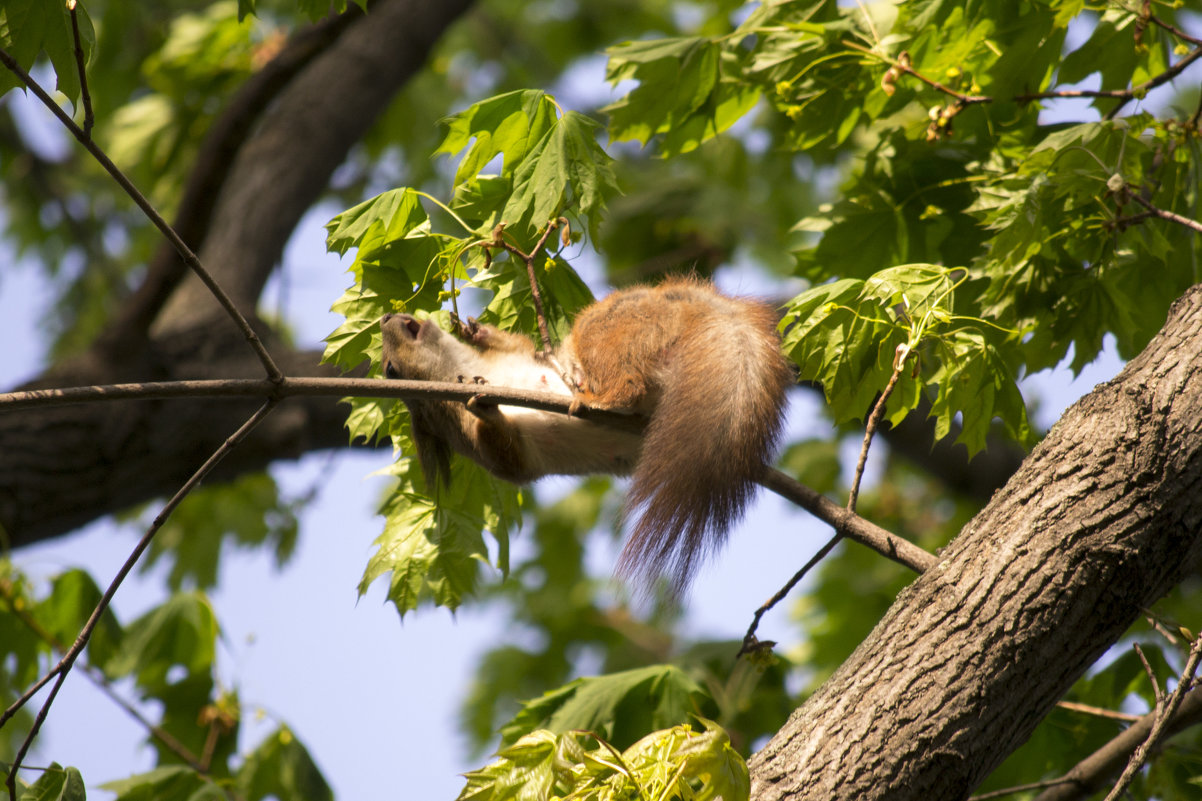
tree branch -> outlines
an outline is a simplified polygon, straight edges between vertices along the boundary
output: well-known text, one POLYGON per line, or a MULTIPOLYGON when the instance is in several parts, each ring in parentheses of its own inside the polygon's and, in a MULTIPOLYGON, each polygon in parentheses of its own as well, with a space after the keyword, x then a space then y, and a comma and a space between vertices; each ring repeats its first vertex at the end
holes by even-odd
POLYGON ((82 130, 86 137, 91 138, 91 133, 94 123, 94 114, 85 66, 85 55, 83 51, 79 25, 76 0, 66 0, 71 24, 75 58, 81 93, 81 100, 84 110, 84 122, 82 130))
POLYGON ((1167 210, 1161 209, 1152 204, 1138 193, 1132 193, 1131 197, 1139 204, 1147 210, 1149 215, 1153 216, 1182 225, 1198 233, 1202 233, 1202 223, 1167 210))
MULTIPOLYGON (((1106 117, 1111 118, 1128 102, 1172 80, 1202 56, 1202 42, 1185 34, 1153 17, 1153 21, 1184 39, 1198 46, 1177 62, 1167 68, 1161 73, 1138 85, 1125 89, 1101 90, 1062 90, 1016 95, 1011 98, 1014 102, 1023 103, 1046 99, 1095 98, 1109 98, 1119 100, 1117 106, 1108 113, 1106 117)), ((890 65, 890 71, 908 74, 935 90, 955 99, 956 113, 969 105, 996 102, 997 97, 967 94, 951 88, 922 74, 911 66, 908 54, 903 51, 896 59, 853 41, 844 41, 843 44, 851 49, 871 56, 890 65)), ((891 78, 887 75, 886 82, 891 83, 891 78)))
POLYGON ((866 520, 778 470, 767 468, 758 481, 761 485, 784 498, 791 501, 833 527, 837 532, 918 573, 922 573, 938 562, 939 558, 916 545, 866 520))
MULTIPOLYGON (((233 379, 151 382, 27 390, 0 394, 0 412, 35 407, 53 407, 116 401, 216 398, 236 399, 261 398, 276 402, 292 397, 342 397, 349 396, 467 402, 471 400, 517 406, 578 417, 626 431, 641 431, 647 422, 642 418, 610 410, 575 406, 572 399, 564 395, 473 384, 396 380, 306 377, 281 379, 278 383, 265 379, 233 379)), ((760 484, 804 508, 840 533, 915 571, 922 572, 937 559, 919 547, 867 521, 779 471, 766 467, 760 484)))
MULTIPOLYGON (((473 399, 491 404, 506 404, 567 415, 572 401, 564 395, 494 386, 442 382, 384 379, 302 377, 285 378, 278 382, 262 379, 227 379, 131 383, 28 390, 0 394, 0 411, 37 407, 48 407, 121 400, 158 400, 184 398, 260 398, 278 401, 290 397, 343 397, 347 396, 467 402, 473 399)), ((641 431, 646 422, 631 415, 604 409, 581 407, 574 416, 604 423, 615 428, 641 431)))
POLYGON ((1175 716, 1187 694, 1193 686, 1195 674, 1202 658, 1202 636, 1198 636, 1193 643, 1176 689, 1166 698, 1162 698, 1158 688, 1157 692, 1158 704, 1151 714, 1153 721, 1145 739, 1135 748, 1118 780, 1106 797, 1106 801, 1116 801, 1124 792, 1136 775, 1146 762, 1150 752, 1169 733, 1168 726, 1175 716))

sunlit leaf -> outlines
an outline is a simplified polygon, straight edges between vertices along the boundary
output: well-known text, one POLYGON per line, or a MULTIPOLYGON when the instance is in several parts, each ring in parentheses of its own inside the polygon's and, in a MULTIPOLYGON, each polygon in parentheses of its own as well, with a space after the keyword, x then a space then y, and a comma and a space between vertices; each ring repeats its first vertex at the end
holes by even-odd
POLYGON ((547 729, 559 733, 576 729, 596 732, 620 746, 631 743, 644 732, 686 722, 698 713, 699 698, 705 695, 704 690, 680 669, 670 665, 656 665, 597 677, 584 677, 544 694, 541 698, 525 702, 520 713, 501 729, 502 743, 512 743, 537 729, 547 729))

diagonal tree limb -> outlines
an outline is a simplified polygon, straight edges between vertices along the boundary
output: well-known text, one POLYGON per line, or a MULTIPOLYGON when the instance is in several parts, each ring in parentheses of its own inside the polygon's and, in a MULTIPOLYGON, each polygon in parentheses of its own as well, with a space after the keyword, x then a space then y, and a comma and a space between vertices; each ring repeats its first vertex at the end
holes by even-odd
POLYGON ((1202 285, 1197 285, 1175 302, 1160 333, 1113 381, 1101 385, 1067 411, 1008 483, 941 553, 938 562, 904 590, 871 634, 749 763, 753 799, 760 801, 806 797, 868 801, 881 798, 963 798, 1026 738, 1073 682, 1156 600, 1194 569, 1202 553, 1202 334, 1202 285))
MULTIPOLYGON (((347 21, 347 29, 290 79, 250 139, 239 149, 211 221, 200 227, 210 232, 201 251, 217 280, 243 308, 254 308, 263 283, 279 261, 284 242, 303 214, 326 187, 330 175, 399 88, 422 68, 426 55, 450 25, 472 5, 471 0, 426 3, 419 0, 383 0, 372 5, 370 20, 347 21)), ((201 459, 216 447, 212 432, 231 429, 252 410, 244 405, 195 402, 167 407, 157 402, 132 403, 121 408, 81 407, 20 411, 0 417, 0 543, 14 547, 66 533, 109 513, 171 493, 185 478, 178 465, 201 459)), ((204 287, 190 279, 174 289, 164 311, 162 297, 148 299, 126 331, 145 329, 148 316, 158 310, 157 324, 141 347, 99 347, 52 366, 22 389, 194 378, 250 378, 263 373, 238 350, 241 344, 204 287)), ((251 434, 246 443, 216 469, 213 480, 229 479, 317 449, 346 447, 345 410, 328 397, 292 401, 251 434)), ((283 373, 290 376, 337 375, 335 370, 318 366, 320 354, 291 349, 257 319, 250 324, 269 345, 283 373)))
POLYGON ((139 190, 108 156, 58 105, 50 96, 12 57, 4 48, 0 48, 0 62, 15 75, 84 147, 144 213, 170 243, 208 293, 234 322, 258 357, 269 377, 279 378, 281 373, 254 330, 233 300, 203 265, 191 249, 168 224, 139 190))
MULTIPOLYGON (((264 115, 255 133, 239 148, 216 208, 200 255, 232 297, 249 306, 255 304, 264 285, 278 264, 285 244, 301 218, 326 189, 333 174, 401 87, 425 65, 428 54, 443 32, 472 5, 471 0, 444 0, 435 4, 419 0, 389 0, 372 4, 368 14, 351 22, 346 30, 293 78, 264 115)), ((198 283, 188 276, 172 294, 152 328, 152 334, 188 328, 215 312, 212 302, 198 283)))
MULTIPOLYGON (((363 15, 353 4, 347 12, 324 20, 293 35, 276 56, 243 84, 211 126, 201 146, 180 199, 173 226, 190 248, 199 249, 207 235, 220 192, 227 180, 237 152, 250 134, 254 124, 274 99, 301 70, 335 41, 353 21, 363 15)), ((115 319, 100 336, 96 345, 109 359, 144 345, 149 326, 188 270, 173 248, 166 246, 159 249, 148 266, 145 278, 129 299, 123 303, 115 319)))

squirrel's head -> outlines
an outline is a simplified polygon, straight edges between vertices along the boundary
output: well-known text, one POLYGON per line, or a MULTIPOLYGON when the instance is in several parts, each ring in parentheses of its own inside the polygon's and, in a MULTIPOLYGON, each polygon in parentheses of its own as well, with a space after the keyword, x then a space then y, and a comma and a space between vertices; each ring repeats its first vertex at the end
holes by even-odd
POLYGON ((454 380, 454 376, 448 372, 454 355, 447 351, 458 343, 441 329, 433 319, 419 320, 410 314, 385 314, 380 321, 382 340, 382 370, 386 378, 418 380, 454 380))
MULTIPOLYGON (((440 329, 433 319, 420 320, 408 314, 385 314, 380 321, 382 340, 382 370, 386 379, 455 381, 454 350, 461 345, 454 338, 440 329)), ((442 434, 449 427, 443 419, 446 413, 444 404, 424 402, 410 399, 405 401, 411 415, 412 431, 423 471, 431 488, 440 482, 449 482, 451 447, 442 434)))

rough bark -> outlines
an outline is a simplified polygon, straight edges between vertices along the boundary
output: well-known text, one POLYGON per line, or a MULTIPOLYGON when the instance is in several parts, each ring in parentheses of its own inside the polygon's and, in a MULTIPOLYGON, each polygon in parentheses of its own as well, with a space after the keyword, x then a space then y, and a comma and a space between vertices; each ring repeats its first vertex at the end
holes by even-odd
POLYGON ((752 799, 961 799, 1022 742, 1064 692, 1134 621, 1141 610, 1169 591, 1202 557, 1202 287, 1193 287, 1175 304, 1161 333, 1112 382, 1102 385, 1070 408, 992 501, 943 552, 941 560, 908 587, 860 647, 751 761, 752 799))
MULTIPOLYGON (((200 253, 208 269, 247 314, 253 311, 259 294, 301 216, 323 192, 333 172, 393 96, 423 65, 437 38, 472 4, 472 0, 390 0, 373 4, 370 14, 352 21, 282 87, 258 127, 240 147, 221 190, 200 253)), ((0 414, 0 543, 15 547, 62 534, 114 511, 170 493, 248 416, 254 405, 200 401, 78 406, 0 414)), ((103 341, 83 355, 54 367, 18 389, 206 377, 263 377, 231 323, 200 283, 191 278, 179 283, 142 341, 123 330, 120 348, 103 341)), ((224 463, 215 478, 227 478, 317 449, 345 445, 345 412, 334 399, 289 400, 224 463)), ((333 375, 318 366, 318 353, 291 350, 259 323, 256 328, 285 372, 296 376, 333 375)))

